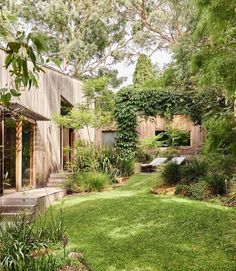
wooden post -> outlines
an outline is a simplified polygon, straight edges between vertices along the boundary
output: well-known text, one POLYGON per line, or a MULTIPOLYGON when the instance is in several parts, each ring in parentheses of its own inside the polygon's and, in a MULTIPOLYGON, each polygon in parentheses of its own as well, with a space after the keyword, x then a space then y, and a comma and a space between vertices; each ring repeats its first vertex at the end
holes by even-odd
POLYGON ((22 189, 22 121, 17 121, 16 124, 16 191, 21 191, 22 189))
POLYGON ((4 112, 2 111, 0 112, 1 120, 1 134, 0 143, 1 147, 0 156, 0 187, 0 197, 3 193, 4 189, 4 150, 5 146, 4 137, 5 132, 4 131, 4 112))
POLYGON ((63 166, 64 168, 63 161, 63 152, 64 154, 63 147, 63 127, 60 127, 60 170, 63 171, 63 166))
POLYGON ((30 146, 30 185, 32 189, 36 188, 36 169, 35 171, 36 163, 36 156, 35 152, 36 148, 36 123, 34 124, 32 124, 32 130, 30 146))

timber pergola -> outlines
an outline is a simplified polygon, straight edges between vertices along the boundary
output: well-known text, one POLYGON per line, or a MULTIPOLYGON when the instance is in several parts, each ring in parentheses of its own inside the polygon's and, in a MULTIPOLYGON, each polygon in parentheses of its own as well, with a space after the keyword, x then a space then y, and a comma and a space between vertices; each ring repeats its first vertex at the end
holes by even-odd
POLYGON ((3 194, 4 184, 4 177, 5 171, 4 173, 5 166, 4 168, 5 154, 5 141, 4 122, 5 118, 13 118, 16 122, 16 153, 15 164, 16 168, 15 173, 16 191, 21 191, 22 189, 22 139, 23 125, 23 121, 29 122, 32 126, 32 135, 30 141, 30 187, 35 189, 36 185, 36 174, 35 169, 36 159, 35 155, 36 145, 36 131, 37 121, 49 121, 51 120, 18 103, 12 103, 7 106, 0 105, 1 132, 0 145, 1 145, 0 160, 1 165, 0 170, 0 195, 3 194))

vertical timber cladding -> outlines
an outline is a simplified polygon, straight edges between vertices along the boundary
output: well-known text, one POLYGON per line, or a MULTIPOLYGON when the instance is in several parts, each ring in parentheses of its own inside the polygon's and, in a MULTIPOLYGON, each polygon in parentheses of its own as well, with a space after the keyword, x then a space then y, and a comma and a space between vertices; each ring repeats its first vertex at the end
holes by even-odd
MULTIPOLYGON (((3 193, 4 185, 4 146, 5 148, 4 139, 4 112, 2 109, 0 112, 0 144, 1 147, 0 152, 0 197, 3 193)), ((1 214, 1 210, 0 208, 0 212, 1 214)), ((1 205, 0 207, 1 209, 1 205)))
MULTIPOLYGON (((20 104, 45 117, 51 121, 37 121, 35 136, 35 165, 32 160, 31 163, 34 173, 40 183, 47 180, 48 177, 51 172, 55 172, 60 169, 61 156, 60 151, 61 142, 60 135, 60 129, 52 120, 55 114, 60 114, 60 101, 62 96, 74 106, 75 105, 84 100, 82 89, 82 85, 80 81, 48 67, 43 67, 44 71, 39 74, 38 81, 39 88, 32 87, 29 91, 23 91, 21 97, 12 101, 20 104)), ((1 76, 0 80, 2 85, 8 85, 11 81, 11 77, 4 67, 5 54, 4 51, 0 50, 0 70, 1 76)), ((81 138, 86 140, 88 137, 86 130, 82 129, 79 133, 81 138)), ((36 181, 31 173, 31 186, 34 187, 36 181)), ((18 147, 17 157, 19 158, 22 146, 19 146, 20 142, 18 142, 18 147)), ((17 161, 19 172, 20 159, 16 159, 17 161)), ((20 135, 18 131, 18 141, 20 140, 20 135)), ((18 178, 20 178, 20 173, 18 172, 18 178)), ((19 124, 18 125, 18 129, 20 129, 19 124)))

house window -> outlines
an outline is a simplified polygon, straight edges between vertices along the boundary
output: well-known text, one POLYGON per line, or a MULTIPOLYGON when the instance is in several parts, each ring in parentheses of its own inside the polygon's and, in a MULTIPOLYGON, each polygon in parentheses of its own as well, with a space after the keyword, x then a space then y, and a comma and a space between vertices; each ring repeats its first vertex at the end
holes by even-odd
POLYGON ((116 132, 112 131, 102 131, 102 146, 108 146, 112 147, 113 146, 115 142, 116 132))
POLYGON ((157 138, 156 140, 160 142, 160 146, 162 147, 175 146, 173 147, 186 146, 190 146, 191 144, 191 139, 190 141, 191 136, 190 131, 183 131, 172 129, 174 130, 162 131, 158 131, 160 130, 155 131, 155 135, 157 138))

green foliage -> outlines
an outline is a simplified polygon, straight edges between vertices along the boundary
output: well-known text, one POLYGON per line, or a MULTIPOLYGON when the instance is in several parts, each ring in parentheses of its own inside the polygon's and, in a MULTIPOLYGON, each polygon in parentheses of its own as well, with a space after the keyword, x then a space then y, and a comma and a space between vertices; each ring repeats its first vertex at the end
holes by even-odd
POLYGON ((198 159, 196 158, 192 160, 183 165, 181 169, 181 179, 185 181, 183 182, 191 182, 196 181, 201 177, 207 174, 207 162, 202 159, 198 159))
POLYGON ((87 172, 89 173, 85 173, 85 178, 87 186, 88 191, 101 191, 106 187, 107 187, 110 182, 110 178, 107 174, 103 173, 95 172, 87 172))
POLYGON ((38 73, 43 71, 43 70, 38 63, 38 57, 46 48, 45 41, 43 36, 30 33, 28 34, 18 31, 16 35, 14 35, 5 28, 5 34, 3 35, 6 42, 6 49, 5 68, 7 69, 14 80, 14 85, 8 88, 4 87, 0 89, 0 102, 8 106, 12 97, 18 97, 21 95, 21 91, 32 86, 38 87, 37 77, 38 73), (29 59, 33 64, 32 68, 27 64, 29 59))
POLYGON ((47 217, 41 217, 37 220, 29 221, 27 214, 21 214, 10 221, 3 219, 0 224, 0 269, 3 270, 15 271, 32 270, 56 270, 56 261, 54 256, 48 256, 47 251, 51 245, 60 241, 65 235, 64 223, 62 214, 56 217, 49 211, 49 221, 47 217), (46 251, 42 256, 40 251, 46 251), (39 254, 39 258, 34 256, 39 254), (44 267, 46 269, 39 269, 44 267))
POLYGON ((95 145, 82 142, 78 142, 76 148, 76 152, 74 163, 71 165, 74 172, 87 172, 89 171, 107 173, 110 177, 110 181, 114 181, 115 177, 120 176, 129 176, 133 174, 134 168, 134 164, 133 160, 129 160, 125 159, 122 153, 116 148, 104 147, 95 146, 95 145))
POLYGON ((192 199, 200 200, 204 200, 208 199, 211 195, 210 191, 209 190, 208 185, 206 182, 202 181, 194 183, 193 183, 189 185, 182 183, 177 184, 175 194, 188 197, 192 199))
POLYGON ((227 181, 227 177, 224 175, 219 174, 215 173, 212 173, 214 174, 208 176, 204 178, 205 182, 207 183, 210 190, 212 194, 217 196, 218 195, 224 195, 226 193, 227 189, 227 184, 226 186, 227 181))
POLYGON ((110 177, 108 174, 99 172, 77 172, 71 177, 69 177, 64 186, 68 194, 72 193, 98 191, 100 192, 110 184, 110 177))
POLYGON ((207 120, 204 124, 205 127, 207 131, 207 135, 206 139, 204 143, 204 147, 203 149, 205 154, 208 155, 212 153, 217 153, 225 155, 231 155, 236 158, 236 123, 234 118, 233 115, 224 115, 219 117, 215 116, 207 120))
POLYGON ((137 62, 135 70, 133 76, 133 82, 135 87, 139 87, 145 84, 146 82, 151 81, 155 78, 155 75, 153 66, 150 58, 147 56, 143 54, 141 54, 138 59, 137 62))
POLYGON ((136 129, 137 125, 137 120, 136 113, 137 111, 135 103, 136 103, 135 92, 132 88, 125 88, 118 92, 115 99, 115 108, 114 112, 117 123, 116 142, 116 147, 121 150, 124 156, 128 160, 134 159, 135 155, 136 145, 138 138, 136 129))
POLYGON ((230 178, 231 178, 235 170, 235 161, 234 157, 231 156, 233 155, 225 155, 218 153, 216 153, 212 152, 204 157, 205 160, 207 164, 209 174, 217 173, 218 174, 222 174, 227 176, 230 178))
POLYGON ((97 128, 99 128, 104 127, 112 122, 112 114, 109 112, 105 112, 99 108, 100 109, 93 109, 89 104, 85 103, 77 104, 75 108, 74 106, 66 115, 54 115, 53 119, 57 125, 61 126, 62 127, 72 128, 78 130, 85 127, 87 130, 88 135, 91 142, 90 133, 90 127, 97 128))
MULTIPOLYGON (((16 18, 16 23, 23 28, 27 25, 32 25, 36 32, 42 33, 48 37, 48 49, 46 53, 52 60, 59 59, 61 63, 60 68, 67 73, 68 68, 74 76, 78 77, 84 74, 93 73, 97 73, 99 67, 104 67, 106 63, 113 63, 120 59, 123 59, 126 55, 126 51, 123 44, 126 40, 126 30, 125 28, 126 22, 123 17, 118 16, 113 7, 112 3, 99 0, 86 2, 73 0, 68 2, 61 0, 56 1, 52 0, 45 1, 39 0, 24 0, 21 2, 10 3, 6 9, 10 10, 16 18)), ((54 64, 56 61, 50 61, 54 64)), ((56 66, 60 63, 57 61, 56 66)))
MULTIPOLYGON (((235 228, 236 215, 235 208, 223 207, 216 203, 210 204, 169 196, 153 196, 150 192, 150 188, 159 176, 158 174, 134 175, 121 187, 102 193, 88 195, 68 197, 64 204, 64 213, 71 244, 78 251, 82 251, 91 270, 105 271, 111 269, 111 263, 115 271, 148 271, 194 271, 198 270, 211 271, 233 271, 235 267, 235 245, 236 241, 235 228), (157 257, 162 261, 156 261, 157 257)), ((53 205, 53 210, 56 216, 58 212, 57 205, 53 205)))
POLYGON ((180 182, 181 178, 181 166, 175 163, 170 162, 168 163, 162 167, 161 172, 161 176, 165 184, 173 185, 179 182, 180 182))
POLYGON ((40 271, 44 270, 57 271, 58 269, 58 265, 57 265, 55 257, 54 257, 50 255, 49 256, 38 258, 32 258, 28 261, 24 262, 20 262, 19 266, 14 270, 16 271, 40 271))
MULTIPOLYGON (((115 98, 115 108, 114 113, 117 123, 117 137, 116 144, 119 149, 121 149, 125 156, 133 158, 135 155, 137 139, 138 138, 136 129, 137 125, 137 115, 152 116, 161 115, 159 116, 170 118, 176 114, 180 114, 189 115, 192 121, 196 124, 200 124, 204 118, 233 108, 233 101, 228 102, 223 96, 216 91, 212 91, 197 93, 187 91, 179 92, 171 92, 167 90, 156 89, 144 90, 140 90, 138 91, 130 87, 119 90, 115 98)), ((175 139, 177 144, 183 138, 179 133, 174 135, 174 131, 172 135, 175 139)), ((185 140, 188 134, 184 134, 185 140)))
POLYGON ((190 136, 189 132, 182 131, 175 129, 168 129, 167 131, 159 133, 158 135, 150 137, 143 138, 140 142, 141 147, 152 148, 165 147, 174 146, 172 147, 185 146, 189 146, 190 136))

